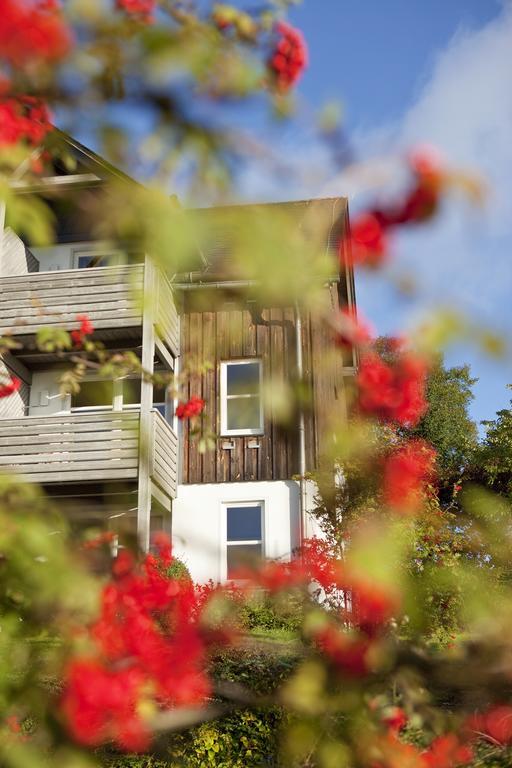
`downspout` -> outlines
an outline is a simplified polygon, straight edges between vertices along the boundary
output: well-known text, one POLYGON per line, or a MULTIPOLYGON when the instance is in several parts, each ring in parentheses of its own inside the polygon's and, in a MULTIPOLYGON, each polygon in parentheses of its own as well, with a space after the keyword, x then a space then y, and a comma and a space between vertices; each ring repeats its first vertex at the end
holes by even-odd
MULTIPOLYGON (((301 549, 303 544, 306 532, 306 514, 307 510, 306 487, 306 450, 304 410, 299 400, 298 438, 299 460, 299 474, 300 478, 299 495, 299 542, 301 549)), ((296 346, 296 356, 297 378, 299 382, 302 382, 304 373, 303 366, 303 353, 302 349, 303 335, 303 329, 301 316, 298 303, 296 301, 294 310, 296 332, 295 336, 296 346)))

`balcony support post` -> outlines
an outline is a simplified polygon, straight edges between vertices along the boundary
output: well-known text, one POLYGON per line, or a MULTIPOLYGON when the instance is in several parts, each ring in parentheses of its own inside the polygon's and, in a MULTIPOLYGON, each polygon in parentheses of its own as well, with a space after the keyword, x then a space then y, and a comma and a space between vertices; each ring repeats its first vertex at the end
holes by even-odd
MULTIPOLYGON (((137 533, 140 547, 144 552, 148 551, 150 543, 151 492, 151 465, 152 429, 153 383, 145 379, 143 374, 141 382, 139 459, 137 533)), ((146 255, 144 273, 143 314, 142 329, 142 368, 145 374, 154 374, 155 336, 154 306, 157 286, 155 268, 146 255)))

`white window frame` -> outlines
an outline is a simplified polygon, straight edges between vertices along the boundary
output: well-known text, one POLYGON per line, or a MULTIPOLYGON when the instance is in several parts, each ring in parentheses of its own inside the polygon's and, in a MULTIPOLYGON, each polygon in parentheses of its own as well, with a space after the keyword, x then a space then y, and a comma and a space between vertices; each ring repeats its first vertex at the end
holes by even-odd
POLYGON ((262 558, 266 558, 266 527, 267 523, 266 516, 266 502, 262 499, 254 499, 248 500, 246 499, 242 501, 232 500, 221 502, 222 510, 221 523, 222 521, 221 546, 221 581, 228 581, 227 570, 227 554, 229 546, 261 544, 261 554, 262 558), (261 511, 261 539, 255 540, 251 540, 235 541, 229 542, 227 536, 227 521, 228 509, 232 507, 247 507, 247 508, 259 506, 261 511))
POLYGON ((221 361, 220 366, 220 411, 221 427, 220 432, 222 436, 264 435, 263 390, 263 366, 261 358, 243 358, 241 359, 233 359, 221 361), (229 365, 252 364, 256 363, 259 367, 259 391, 258 395, 260 404, 259 422, 259 426, 255 428, 233 429, 228 429, 227 420, 227 403, 228 399, 245 398, 249 399, 256 396, 251 394, 227 396, 227 370, 229 365))

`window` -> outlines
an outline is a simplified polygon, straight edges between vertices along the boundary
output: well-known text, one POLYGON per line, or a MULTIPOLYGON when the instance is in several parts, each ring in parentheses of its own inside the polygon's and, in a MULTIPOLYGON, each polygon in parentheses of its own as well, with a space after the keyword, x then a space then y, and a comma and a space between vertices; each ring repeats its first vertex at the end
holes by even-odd
POLYGON ((80 391, 72 395, 71 400, 71 405, 72 409, 88 409, 92 410, 100 408, 112 408, 113 398, 113 381, 101 381, 82 381, 80 385, 80 391))
POLYGON ((260 360, 251 359, 225 362, 221 363, 221 434, 226 435, 263 434, 263 415, 261 394, 262 372, 262 365, 260 360))
POLYGON ((240 502, 226 505, 226 579, 236 578, 238 568, 253 564, 263 557, 263 502, 240 502))
POLYGON ((159 412, 165 420, 170 420, 173 414, 172 403, 169 402, 169 398, 167 392, 167 386, 154 384, 153 389, 153 408, 159 412))
POLYGON ((117 253, 108 253, 86 252, 75 254, 76 263, 76 267, 80 269, 111 266, 116 266, 121 264, 121 254, 117 253))

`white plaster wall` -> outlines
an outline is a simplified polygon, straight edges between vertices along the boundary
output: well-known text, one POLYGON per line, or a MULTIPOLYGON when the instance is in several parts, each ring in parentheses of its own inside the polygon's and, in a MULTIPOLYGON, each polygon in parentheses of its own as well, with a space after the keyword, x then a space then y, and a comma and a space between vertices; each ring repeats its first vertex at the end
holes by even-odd
POLYGON ((63 244, 55 244, 51 246, 32 248, 32 252, 39 262, 39 271, 50 271, 74 269, 76 265, 78 255, 94 252, 104 253, 110 253, 116 250, 113 246, 102 242, 92 242, 85 241, 63 244))
POLYGON ((61 374, 60 370, 33 372, 29 403, 29 416, 49 416, 69 411, 69 396, 59 396, 59 387, 58 380, 61 374))
POLYGON ((224 503, 263 501, 265 506, 264 537, 264 553, 267 558, 288 560, 293 549, 298 546, 299 518, 299 484, 294 481, 270 481, 234 483, 178 485, 177 499, 173 502, 172 523, 174 554, 185 562, 195 582, 203 583, 211 579, 215 582, 225 579, 225 516, 224 503))
POLYGON ((76 244, 60 244, 47 247, 38 247, 32 248, 32 252, 39 262, 39 271, 47 271, 64 270, 73 268, 72 257, 72 249, 76 244))

